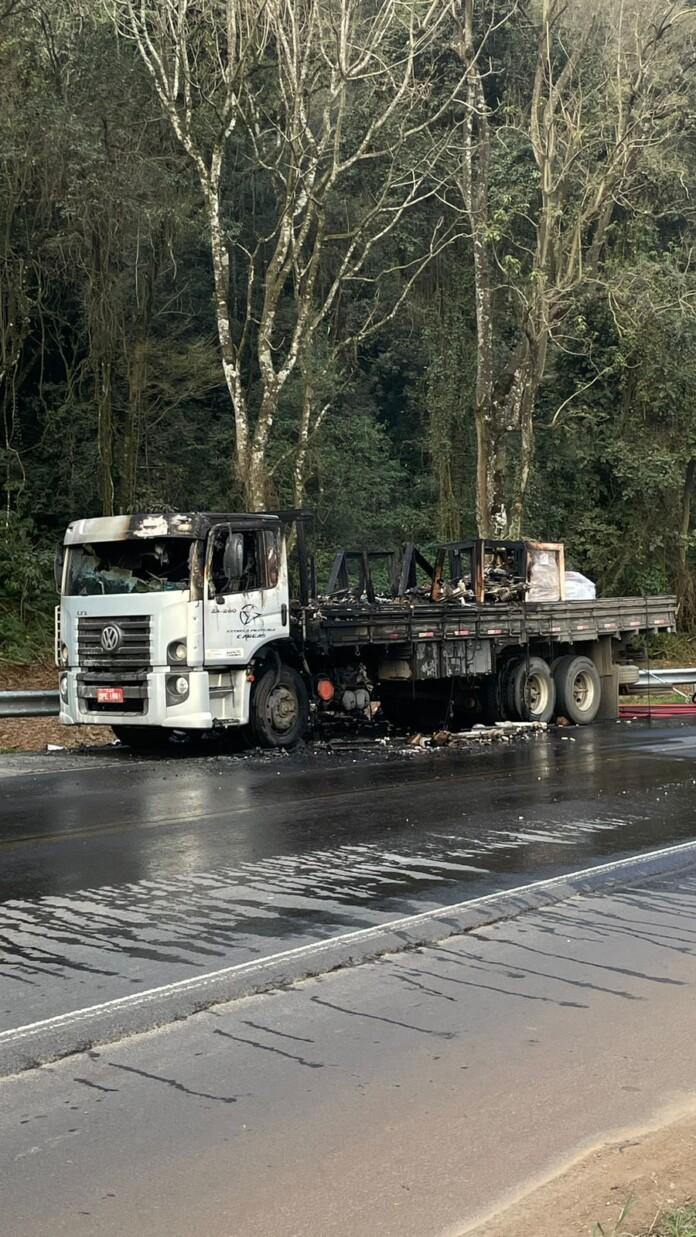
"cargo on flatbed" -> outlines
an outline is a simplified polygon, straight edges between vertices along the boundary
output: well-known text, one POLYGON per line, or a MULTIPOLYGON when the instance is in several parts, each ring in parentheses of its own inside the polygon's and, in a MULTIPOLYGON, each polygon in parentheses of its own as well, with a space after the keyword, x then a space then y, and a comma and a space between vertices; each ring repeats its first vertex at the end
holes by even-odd
MULTIPOLYGON (((68 528, 57 569, 62 601, 57 611, 56 644, 62 721, 67 724, 109 724, 125 742, 141 746, 160 741, 168 732, 244 726, 262 746, 290 746, 331 717, 373 718, 379 709, 396 724, 442 730, 498 720, 549 722, 558 717, 577 724, 618 716, 619 666, 639 636, 675 628, 675 598, 667 596, 566 601, 564 548, 557 543, 470 540, 439 545, 425 552, 409 542, 395 551, 339 550, 324 590, 320 592, 307 540, 310 518, 307 512, 276 513, 153 513, 79 521, 68 528)), ((593 586, 575 573, 575 587, 593 586)))

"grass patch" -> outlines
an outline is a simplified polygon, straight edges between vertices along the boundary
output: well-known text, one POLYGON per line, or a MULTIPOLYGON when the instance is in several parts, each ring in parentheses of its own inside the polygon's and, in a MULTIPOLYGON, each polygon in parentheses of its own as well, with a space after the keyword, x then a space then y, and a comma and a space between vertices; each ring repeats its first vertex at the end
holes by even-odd
POLYGON ((659 633, 652 638, 649 643, 650 660, 664 660, 685 666, 691 666, 696 665, 696 633, 676 632, 678 633, 659 633))
POLYGON ((596 1222, 593 1228, 593 1237, 696 1237, 696 1204, 690 1204, 662 1217, 658 1217, 650 1227, 637 1232, 627 1226, 631 1204, 630 1200, 623 1208, 616 1224, 608 1227, 596 1222))
POLYGON ((696 1237, 696 1205, 691 1205, 680 1209, 657 1223, 657 1226, 650 1230, 651 1237, 696 1237))
POLYGON ((654 692, 650 695, 646 693, 642 694, 621 695, 618 702, 622 705, 640 705, 673 703, 690 704, 692 692, 690 691, 681 694, 674 692, 654 692))

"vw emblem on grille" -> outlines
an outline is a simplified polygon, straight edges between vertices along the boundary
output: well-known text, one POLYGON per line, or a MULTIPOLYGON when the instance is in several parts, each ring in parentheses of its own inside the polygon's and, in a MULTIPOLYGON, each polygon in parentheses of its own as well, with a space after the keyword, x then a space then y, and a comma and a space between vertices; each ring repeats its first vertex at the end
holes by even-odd
POLYGON ((116 624, 109 624, 102 629, 100 640, 102 649, 106 652, 115 652, 121 644, 122 636, 121 630, 116 624))

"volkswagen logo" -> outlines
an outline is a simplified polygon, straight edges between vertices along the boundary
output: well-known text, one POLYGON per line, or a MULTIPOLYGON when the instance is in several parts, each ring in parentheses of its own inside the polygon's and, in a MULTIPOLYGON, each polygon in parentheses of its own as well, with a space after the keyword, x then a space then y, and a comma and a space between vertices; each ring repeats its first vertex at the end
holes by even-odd
POLYGON ((100 640, 101 646, 104 651, 111 653, 116 651, 121 644, 122 636, 121 628, 114 624, 109 624, 102 629, 100 640))

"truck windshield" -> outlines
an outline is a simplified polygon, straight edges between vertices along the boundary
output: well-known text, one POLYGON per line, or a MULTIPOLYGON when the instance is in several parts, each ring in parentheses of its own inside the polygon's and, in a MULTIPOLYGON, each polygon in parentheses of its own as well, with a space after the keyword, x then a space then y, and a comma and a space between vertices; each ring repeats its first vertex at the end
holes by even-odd
POLYGON ((137 539, 86 544, 70 547, 68 554, 66 589, 67 595, 78 596, 109 594, 123 594, 183 590, 189 588, 189 557, 193 540, 186 538, 158 538, 154 539, 137 539))

